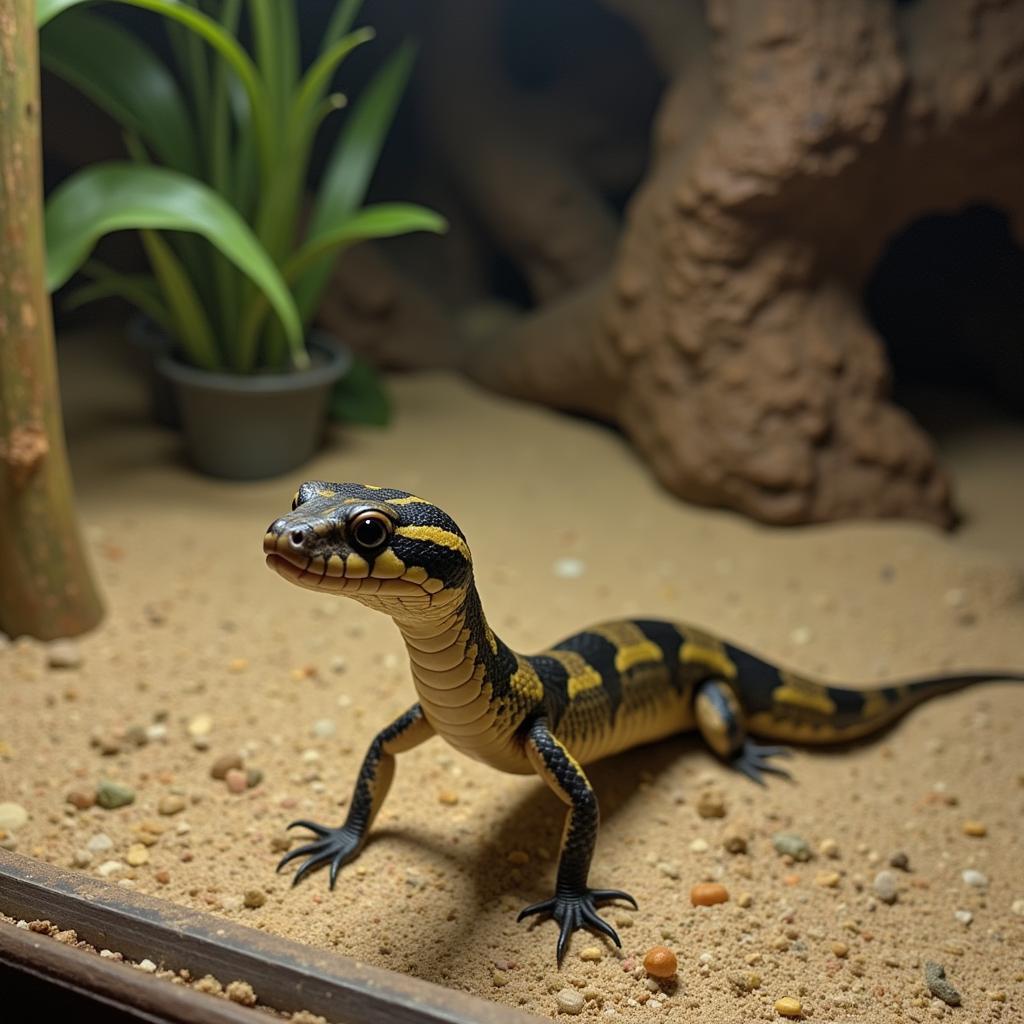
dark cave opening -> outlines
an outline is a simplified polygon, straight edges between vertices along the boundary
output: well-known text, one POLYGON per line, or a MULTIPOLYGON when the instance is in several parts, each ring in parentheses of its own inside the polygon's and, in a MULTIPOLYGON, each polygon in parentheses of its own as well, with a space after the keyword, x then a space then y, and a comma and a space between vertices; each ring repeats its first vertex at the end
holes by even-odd
POLYGON ((993 206, 975 205, 955 213, 927 215, 913 222, 889 242, 863 292, 868 317, 885 342, 894 373, 894 397, 900 402, 921 386, 970 391, 993 400, 1024 416, 1024 249, 1013 239, 1007 215, 993 206))

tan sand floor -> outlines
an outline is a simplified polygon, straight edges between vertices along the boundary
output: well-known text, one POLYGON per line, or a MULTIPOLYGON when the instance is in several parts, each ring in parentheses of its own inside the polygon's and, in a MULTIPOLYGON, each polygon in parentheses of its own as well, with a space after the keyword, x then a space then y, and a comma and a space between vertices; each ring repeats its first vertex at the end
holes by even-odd
POLYGON ((1024 665, 1024 427, 996 423, 958 430, 943 439, 970 521, 952 538, 916 524, 856 524, 781 531, 679 503, 658 489, 621 439, 599 427, 494 398, 443 375, 395 380, 398 418, 392 429, 342 431, 300 477, 235 486, 198 477, 181 463, 175 436, 147 424, 137 382, 88 337, 64 344, 62 358, 74 468, 86 534, 110 609, 103 627, 79 642, 79 668, 50 670, 42 646, 24 639, 0 649, 0 799, 25 806, 31 819, 9 838, 18 851, 125 881, 137 889, 549 1016, 561 988, 584 994, 583 1018, 736 1022, 778 1018, 774 1001, 792 995, 815 1021, 1016 1020, 1024 1014, 1024 686, 986 685, 924 705, 879 740, 843 752, 801 751, 790 762, 798 783, 758 788, 720 766, 691 736, 629 753, 591 769, 604 817, 591 882, 631 890, 641 910, 608 908, 626 946, 621 956, 599 937, 577 933, 562 971, 554 969, 554 924, 516 924, 517 910, 550 892, 562 821, 562 807, 538 780, 496 774, 435 741, 402 757, 373 841, 331 894, 321 873, 296 888, 272 871, 289 819, 338 820, 364 749, 375 731, 414 700, 398 633, 388 620, 355 604, 290 588, 264 567, 259 541, 301 478, 354 479, 409 488, 447 507, 468 534, 490 623, 514 647, 530 651, 602 618, 641 613, 697 623, 808 673, 863 683, 955 667, 1024 665), (77 810, 64 801, 70 791, 91 792, 101 777, 125 782, 138 794, 129 808, 77 810), (635 963, 659 942, 677 950, 679 986, 652 992, 635 963), (263 774, 259 785, 238 796, 210 775, 212 762, 234 752, 263 774), (924 961, 941 962, 964 1005, 949 1009, 924 988, 924 961), (771 842, 780 830, 804 837, 816 854, 808 863, 787 863, 771 842), (731 900, 709 909, 690 906, 689 888, 703 879, 724 883, 731 900), (889 906, 874 897, 874 876, 885 868, 896 877, 898 900, 889 906), (724 818, 701 818, 698 798, 709 789, 725 806, 724 818), (554 570, 563 558, 579 559, 583 574, 567 579, 554 570), (148 860, 131 868, 127 851, 142 839, 148 860), (124 735, 148 727, 152 741, 136 749, 124 735), (727 853, 723 841, 744 836, 748 853, 727 853), (909 858, 909 873, 887 865, 899 851, 909 858), (968 820, 984 824, 985 836, 964 834, 968 820), (983 873, 985 885, 964 882, 968 868, 983 873), (835 859, 817 852, 825 839, 835 843, 835 859))

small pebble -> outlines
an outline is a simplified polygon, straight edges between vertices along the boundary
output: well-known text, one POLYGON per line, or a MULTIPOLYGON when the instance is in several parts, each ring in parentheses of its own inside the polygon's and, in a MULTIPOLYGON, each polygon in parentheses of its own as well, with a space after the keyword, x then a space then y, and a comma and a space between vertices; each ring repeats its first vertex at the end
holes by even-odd
POLYGON ((966 910, 956 910, 954 913, 954 917, 957 922, 965 926, 967 926, 971 924, 973 920, 973 912, 966 910))
POLYGON ((101 832, 95 834, 88 840, 86 845, 88 850, 92 853, 102 853, 113 849, 113 840, 106 834, 101 832))
POLYGON ((987 876, 983 873, 974 869, 967 869, 962 872, 962 878, 965 883, 973 887, 980 888, 986 887, 989 883, 987 876))
POLYGON ((228 772, 233 769, 242 769, 243 765, 243 759, 238 753, 229 753, 220 756, 215 760, 210 770, 210 774, 213 779, 220 780, 224 780, 228 772))
POLYGON ((873 890, 878 899, 887 904, 891 904, 895 903, 898 897, 896 877, 891 871, 881 871, 875 877, 873 884, 873 890))
POLYGON ((949 1006, 959 1006, 961 1002, 961 995, 946 978, 944 966, 927 960, 924 966, 925 981, 930 991, 949 1006))
POLYGON ((670 979, 676 975, 678 968, 678 961, 675 953, 666 946, 654 946, 647 950, 644 956, 643 963, 644 970, 652 977, 662 979, 670 979))
POLYGON ((973 820, 964 821, 962 828, 965 835, 973 837, 983 837, 987 835, 987 828, 985 824, 979 821, 973 820))
POLYGON ((193 717, 187 724, 187 732, 192 739, 208 736, 212 729, 213 725, 213 720, 211 715, 205 713, 193 717))
POLYGON ((459 797, 458 793, 452 790, 441 790, 438 794, 438 801, 442 804, 448 806, 453 806, 459 803, 459 797))
POLYGON ((506 858, 509 863, 515 866, 524 866, 530 862, 530 856, 526 851, 518 850, 513 850, 508 853, 506 858))
POLYGON ((11 833, 23 827, 29 820, 28 811, 22 806, 13 802, 0 803, 0 831, 11 833))
MULTIPOLYGON (((553 564, 553 571, 556 576, 563 579, 575 579, 580 577, 586 572, 586 565, 584 561, 578 558, 564 557, 556 560, 553 564)), ((578 1010, 566 1012, 580 1012, 578 1010)))
POLYGON ((114 874, 124 870, 125 866, 123 863, 117 860, 109 860, 102 863, 97 870, 101 877, 108 878, 114 874))
POLYGON ((726 976, 729 983, 739 992, 750 992, 760 987, 762 979, 758 973, 754 972, 731 972, 726 976))
POLYGON ((690 890, 691 904, 695 906, 710 906, 728 901, 729 897, 727 889, 719 883, 699 883, 690 890))
POLYGON ((707 819, 716 818, 722 818, 726 816, 726 806, 722 794, 712 790, 704 790, 699 794, 696 806, 697 812, 701 818, 707 819))
POLYGON ((672 862, 661 862, 657 864, 657 870, 662 874, 671 879, 678 879, 680 876, 680 869, 678 865, 672 862))
POLYGON ((95 804, 95 792, 73 791, 67 794, 66 798, 66 802, 72 805, 79 810, 87 810, 95 804))
POLYGON ((593 962, 599 961, 603 958, 603 954, 600 948, 596 946, 587 946, 580 952, 579 956, 581 960, 593 962))
POLYGON ((897 851, 890 856, 888 862, 890 866, 899 870, 906 872, 910 871, 909 862, 909 857, 904 851, 897 851))
POLYGON ((133 803, 135 799, 135 792, 131 787, 108 780, 103 780, 96 789, 96 802, 105 809, 110 810, 126 806, 133 803))
POLYGON ((753 898, 751 894, 746 892, 740 894, 737 900, 738 906, 745 909, 751 907, 753 902, 753 898))
POLYGON ((175 794, 168 794, 160 798, 157 808, 160 815, 170 816, 176 814, 185 809, 186 805, 186 801, 181 795, 175 794))
POLYGON ((252 789, 259 785, 262 781, 264 776, 262 770, 255 768, 250 768, 245 770, 246 782, 247 788, 252 789))
POLYGON ((87 868, 92 862, 92 855, 88 850, 80 849, 75 851, 72 857, 72 863, 75 868, 87 868))
POLYGON ((794 1018, 801 1016, 803 1008, 799 1000, 793 997, 788 996, 778 999, 773 1006, 778 1014, 785 1017, 794 1018))
POLYGON ((841 959, 847 957, 849 950, 848 946, 844 943, 836 941, 831 943, 831 951, 836 957, 841 959))
POLYGON ((232 768, 227 771, 225 778, 228 790, 233 793, 238 794, 245 792, 248 787, 247 776, 245 771, 236 768, 232 768))
POLYGON ((166 869, 161 869, 154 873, 155 880, 160 884, 165 885, 169 883, 171 879, 170 872, 166 869))
POLYGON ((822 855, 832 859, 838 859, 840 855, 840 849, 836 840, 832 838, 826 838, 819 844, 819 850, 822 855))
POLYGON ((748 846, 748 841, 745 835, 737 831, 733 831, 726 834, 723 840, 723 846, 726 851, 732 854, 742 854, 747 852, 748 846))
POLYGON ((82 656, 78 645, 75 641, 65 639, 52 642, 47 647, 47 666, 52 669, 69 670, 79 668, 82 662, 82 656))
POLYGON ((841 877, 838 872, 833 871, 831 872, 819 872, 815 878, 815 884, 821 887, 832 888, 838 887, 841 877))
POLYGON ((797 861, 808 861, 811 856, 811 850, 806 840, 796 834, 776 833, 772 840, 774 849, 781 855, 788 855, 797 861))
POLYGON ((1024 916, 1024 899, 1015 899, 1011 905, 1011 911, 1018 916, 1024 916))
POLYGON ((246 890, 243 899, 244 907, 251 909, 257 909, 263 906, 266 902, 266 895, 260 890, 256 889, 246 890))
POLYGON ((155 973, 157 969, 157 965, 151 960, 147 958, 140 961, 136 966, 137 969, 146 973, 155 973))
POLYGON ((137 867, 146 864, 150 858, 149 852, 145 845, 137 843, 130 846, 127 852, 125 859, 130 866, 137 867))
POLYGON ((709 848, 709 843, 699 836, 690 842, 689 847, 690 851, 696 853, 705 853, 709 848))
POLYGON ((555 996, 558 1012, 573 1015, 577 1015, 581 1013, 585 1004, 585 1000, 582 994, 574 989, 568 988, 563 988, 555 996))
POLYGON ((336 731, 336 723, 330 719, 320 719, 314 722, 312 729, 312 734, 319 739, 328 739, 335 735, 336 731))
POLYGON ((494 969, 492 972, 492 984, 496 987, 503 987, 509 983, 509 976, 505 971, 494 969))

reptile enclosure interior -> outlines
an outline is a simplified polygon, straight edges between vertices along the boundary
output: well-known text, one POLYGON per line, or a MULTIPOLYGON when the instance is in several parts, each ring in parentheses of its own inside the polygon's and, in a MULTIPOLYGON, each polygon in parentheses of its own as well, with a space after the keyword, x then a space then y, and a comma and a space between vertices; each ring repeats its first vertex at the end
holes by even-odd
POLYGON ((502 1023, 552 1017, 615 1021, 1009 1022, 1023 1015, 1024 594, 1024 0, 434 0, 311 0, 296 6, 257 0, 0 0, 0 703, 0 986, 38 1012, 112 1020, 502 1023), (231 443, 183 429, 154 385, 156 351, 181 376, 263 392, 298 379, 322 330, 353 355, 326 401, 297 399, 313 440, 286 452, 284 406, 252 406, 265 442, 215 398, 206 407, 231 443), (303 873, 307 855, 342 858, 366 840, 351 864, 303 873), (971 685, 905 686, 971 675, 971 685))

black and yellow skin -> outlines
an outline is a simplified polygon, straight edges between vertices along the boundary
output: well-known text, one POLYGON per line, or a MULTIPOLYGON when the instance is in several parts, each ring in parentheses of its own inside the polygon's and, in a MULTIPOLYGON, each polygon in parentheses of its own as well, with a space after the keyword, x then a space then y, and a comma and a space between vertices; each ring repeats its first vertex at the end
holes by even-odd
POLYGON ((549 913, 560 925, 556 956, 560 964, 573 930, 590 926, 620 944, 614 929, 596 913, 596 904, 618 898, 636 904, 624 891, 588 888, 588 876, 598 828, 598 804, 582 765, 642 744, 696 728, 717 755, 759 783, 764 771, 787 774, 770 760, 786 753, 784 747, 759 745, 750 735, 775 741, 835 745, 881 730, 921 699, 974 682, 1024 676, 996 671, 934 678, 866 691, 829 686, 786 671, 693 627, 656 620, 622 620, 593 626, 534 656, 515 653, 489 628, 475 587, 469 546, 457 524, 435 504, 400 490, 357 483, 305 482, 293 498, 292 511, 272 522, 263 541, 268 565, 287 580, 310 589, 347 596, 392 616, 405 641, 419 701, 373 739, 360 770, 344 824, 333 829, 308 821, 292 823, 310 829, 317 839, 286 854, 279 866, 304 857, 294 882, 316 867, 329 862, 332 888, 340 867, 357 856, 391 783, 396 756, 436 734, 467 755, 506 772, 538 774, 568 806, 554 895, 520 914, 549 913))

